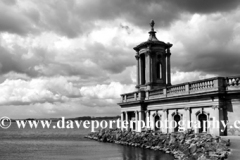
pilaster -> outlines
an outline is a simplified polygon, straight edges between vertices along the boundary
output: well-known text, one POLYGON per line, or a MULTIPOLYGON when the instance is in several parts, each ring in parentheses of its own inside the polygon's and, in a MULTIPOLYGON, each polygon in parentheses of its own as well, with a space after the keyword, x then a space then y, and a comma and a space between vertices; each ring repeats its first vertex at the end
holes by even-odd
POLYGON ((146 112, 145 110, 146 118, 146 128, 149 129, 150 127, 150 117, 149 110, 147 110, 146 112))
POLYGON ((121 129, 123 132, 123 126, 124 118, 124 114, 125 113, 121 112, 121 129))
POLYGON ((125 115, 125 120, 127 124, 126 127, 127 132, 129 129, 129 124, 130 126, 129 121, 128 112, 126 110, 125 115))
POLYGON ((140 61, 139 63, 140 59, 139 61, 140 58, 138 53, 135 57, 137 61, 137 66, 136 73, 137 77, 136 75, 137 79, 137 84, 136 88, 139 88, 140 82, 140 61))
POLYGON ((167 61, 167 85, 171 85, 171 70, 170 57, 171 55, 170 50, 168 47, 166 55, 167 61))
POLYGON ((167 109, 163 109, 163 113, 162 118, 161 120, 163 124, 162 131, 163 133, 167 133, 168 132, 167 128, 168 126, 167 125, 169 124, 165 123, 166 121, 167 123, 168 119, 167 115, 168 117, 167 113, 168 113, 167 109))
POLYGON ((213 105, 212 107, 212 111, 211 115, 212 119, 211 130, 211 134, 212 134, 216 136, 220 136, 221 132, 220 131, 222 127, 221 128, 220 118, 219 120, 220 116, 219 114, 220 114, 219 110, 220 111, 219 105, 213 105))
MULTIPOLYGON (((185 130, 187 130, 188 129, 188 125, 187 124, 188 122, 190 122, 190 108, 189 107, 185 107, 184 110, 185 113, 184 114, 185 116, 184 116, 184 121, 185 121, 185 130)), ((189 128, 189 129, 191 129, 189 128)))
POLYGON ((135 131, 137 132, 139 127, 138 126, 139 122, 138 124, 138 111, 135 111, 135 131))

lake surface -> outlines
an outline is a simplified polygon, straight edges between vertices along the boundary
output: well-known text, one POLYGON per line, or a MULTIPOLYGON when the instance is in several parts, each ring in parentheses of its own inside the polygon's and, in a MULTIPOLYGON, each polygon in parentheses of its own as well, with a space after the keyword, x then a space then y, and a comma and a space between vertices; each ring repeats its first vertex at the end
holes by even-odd
POLYGON ((18 129, 16 123, 12 123, 11 127, 7 129, 0 128, 0 160, 96 160, 135 160, 133 159, 142 160, 171 160, 172 156, 163 153, 159 151, 156 151, 139 148, 131 147, 108 143, 103 143, 86 139, 83 136, 90 132, 90 129, 42 129, 44 128, 32 129, 28 128, 24 129, 18 129))

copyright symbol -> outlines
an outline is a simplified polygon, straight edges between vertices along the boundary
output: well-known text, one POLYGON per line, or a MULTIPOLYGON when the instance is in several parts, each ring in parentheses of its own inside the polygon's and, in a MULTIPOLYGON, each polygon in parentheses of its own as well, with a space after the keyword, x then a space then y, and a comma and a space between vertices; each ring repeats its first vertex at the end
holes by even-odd
POLYGON ((0 127, 4 129, 6 129, 10 127, 11 125, 11 119, 7 117, 2 117, 0 120, 0 127))

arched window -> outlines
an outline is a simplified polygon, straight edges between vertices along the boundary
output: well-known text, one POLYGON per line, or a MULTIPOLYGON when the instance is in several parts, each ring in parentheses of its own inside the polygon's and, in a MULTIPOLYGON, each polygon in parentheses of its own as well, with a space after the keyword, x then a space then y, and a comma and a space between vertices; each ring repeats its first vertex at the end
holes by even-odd
POLYGON ((159 61, 157 64, 157 79, 162 79, 162 65, 159 61))
POLYGON ((209 119, 209 113, 208 113, 204 111, 202 110, 204 109, 200 110, 199 111, 195 113, 198 121, 200 122, 200 128, 196 131, 197 133, 208 132, 208 129, 207 122, 209 119))
POLYGON ((175 122, 178 124, 177 125, 174 129, 174 132, 179 132, 179 121, 181 120, 181 116, 179 114, 175 114, 177 115, 173 115, 175 116, 173 117, 175 122))
POLYGON ((145 60, 145 56, 143 53, 141 56, 141 60, 140 58, 141 62, 141 84, 145 84, 145 73, 146 67, 145 60))
POLYGON ((160 120, 161 120, 159 115, 158 114, 154 117, 155 119, 154 123, 155 125, 155 131, 160 131, 162 126, 161 125, 160 120))

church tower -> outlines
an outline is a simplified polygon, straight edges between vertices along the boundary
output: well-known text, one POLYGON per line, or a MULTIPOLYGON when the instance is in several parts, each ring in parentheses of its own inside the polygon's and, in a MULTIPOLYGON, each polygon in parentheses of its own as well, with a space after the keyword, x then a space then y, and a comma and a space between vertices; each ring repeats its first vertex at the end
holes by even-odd
POLYGON ((134 46, 134 50, 137 52, 135 58, 136 56, 137 64, 137 84, 136 88, 140 90, 148 90, 165 87, 171 85, 171 79, 170 58, 171 54, 170 49, 172 46, 172 44, 163 42, 158 40, 155 34, 154 27, 154 21, 152 20, 150 24, 151 28, 151 30, 149 33, 149 37, 147 41, 142 43, 135 47, 134 46))

